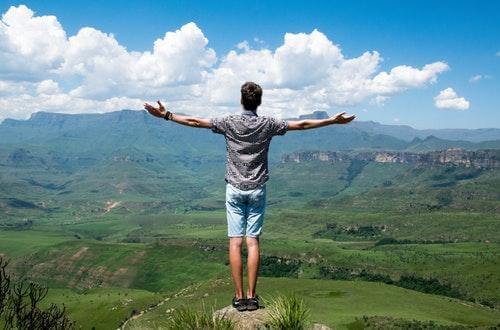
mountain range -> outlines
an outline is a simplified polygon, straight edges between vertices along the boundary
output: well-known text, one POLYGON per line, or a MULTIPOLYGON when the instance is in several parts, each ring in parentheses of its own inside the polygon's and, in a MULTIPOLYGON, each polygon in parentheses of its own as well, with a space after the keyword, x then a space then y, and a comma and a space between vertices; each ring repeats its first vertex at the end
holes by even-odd
MULTIPOLYGON (((191 129, 152 117, 145 111, 123 110, 101 114, 66 114, 42 112, 33 113, 28 120, 5 119, 0 125, 0 145, 8 149, 20 147, 31 150, 35 149, 85 157, 114 153, 119 156, 120 150, 131 149, 138 153, 154 155, 174 160, 193 160, 202 161, 222 159, 225 149, 223 138, 207 130, 191 129)), ((318 129, 299 132, 288 132, 284 137, 276 137, 273 141, 270 156, 272 162, 279 161, 283 154, 297 151, 312 150, 402 150, 417 152, 453 148, 462 148, 471 150, 484 149, 498 149, 500 145, 500 129, 493 128, 483 129, 462 129, 418 130, 404 125, 386 125, 373 122, 355 121, 347 125, 334 125, 318 129)), ((315 112, 298 118, 323 118, 329 115, 325 112, 315 112)))

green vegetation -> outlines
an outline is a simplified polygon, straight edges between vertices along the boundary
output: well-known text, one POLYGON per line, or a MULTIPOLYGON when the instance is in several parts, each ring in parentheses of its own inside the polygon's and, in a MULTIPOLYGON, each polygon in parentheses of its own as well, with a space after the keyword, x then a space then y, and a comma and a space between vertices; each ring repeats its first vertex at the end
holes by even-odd
POLYGON ((185 307, 173 311, 168 318, 168 329, 179 330, 196 330, 200 329, 213 330, 231 330, 235 328, 234 324, 231 320, 224 317, 214 317, 213 314, 214 310, 195 310, 185 307))
POLYGON ((294 295, 286 296, 281 295, 271 298, 268 304, 269 312, 269 320, 268 325, 273 329, 296 329, 298 330, 306 328, 307 322, 309 315, 309 311, 305 304, 304 300, 294 295))
MULTIPOLYGON (((377 282, 298 279, 263 277, 259 281, 257 290, 260 297, 266 302, 279 295, 289 296, 295 294, 298 298, 303 299, 310 312, 309 323, 319 323, 340 329, 347 329, 351 323, 364 316, 378 316, 409 320, 416 320, 424 322, 431 321, 441 325, 481 326, 485 327, 497 325, 500 321, 500 311, 473 303, 443 296, 427 294, 377 282)), ((229 305, 233 292, 232 284, 230 278, 224 276, 216 279, 203 282, 190 287, 181 293, 129 323, 130 328, 156 328, 162 325, 161 321, 173 310, 187 306, 196 309, 201 309, 205 306, 212 306, 215 310, 229 305)), ((266 303, 264 308, 270 308, 266 303)))
MULTIPOLYGON (((233 292, 227 274, 227 232, 224 205, 224 145, 221 137, 202 130, 194 131, 157 121, 140 112, 126 112, 81 118, 42 114, 27 122, 8 122, 0 126, 0 256, 11 259, 10 269, 13 279, 37 282, 50 288, 41 304, 43 308, 64 303, 69 316, 80 328, 113 329, 134 315, 127 326, 141 328, 168 327, 166 315, 203 322, 203 316, 195 312, 206 306, 217 309, 229 305, 233 292), (196 308, 175 314, 183 306, 196 308)), ((340 328, 387 327, 466 327, 498 325, 500 301, 500 170, 494 167, 482 168, 430 164, 382 163, 358 160, 279 162, 283 153, 320 147, 323 151, 349 147, 353 153, 382 148, 394 150, 433 150, 444 147, 461 146, 472 149, 498 147, 498 142, 447 141, 435 138, 401 140, 382 132, 339 127, 276 138, 271 148, 271 179, 268 183, 268 205, 262 239, 261 279, 257 292, 266 299, 284 294, 303 299, 310 311, 310 320, 340 328)))
POLYGON ((4 329, 44 329, 65 330, 74 328, 74 322, 69 319, 64 305, 61 307, 52 303, 49 307, 45 309, 41 307, 42 302, 46 297, 48 292, 48 288, 33 282, 21 281, 13 281, 11 277, 7 271, 8 261, 0 257, 0 325, 3 325, 4 329))

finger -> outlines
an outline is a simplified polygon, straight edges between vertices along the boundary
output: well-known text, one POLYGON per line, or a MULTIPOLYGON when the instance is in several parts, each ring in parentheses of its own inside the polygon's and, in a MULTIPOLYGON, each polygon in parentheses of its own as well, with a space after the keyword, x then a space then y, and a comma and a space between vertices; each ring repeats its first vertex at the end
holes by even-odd
POLYGON ((337 117, 342 116, 347 113, 345 112, 341 112, 336 115, 337 117))
POLYGON ((160 108, 164 107, 163 106, 161 102, 160 101, 159 99, 157 102, 160 108))

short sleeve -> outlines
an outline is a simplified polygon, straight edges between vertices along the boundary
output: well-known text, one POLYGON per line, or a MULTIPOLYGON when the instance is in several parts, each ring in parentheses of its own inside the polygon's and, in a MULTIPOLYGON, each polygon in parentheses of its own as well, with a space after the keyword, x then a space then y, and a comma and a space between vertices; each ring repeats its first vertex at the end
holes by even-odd
POLYGON ((227 122, 225 117, 217 117, 215 118, 211 118, 210 121, 211 130, 215 133, 220 134, 225 134, 227 126, 226 124, 227 122))
POLYGON ((273 135, 283 135, 287 132, 288 128, 288 121, 285 120, 272 117, 271 116, 270 121, 271 131, 273 135))

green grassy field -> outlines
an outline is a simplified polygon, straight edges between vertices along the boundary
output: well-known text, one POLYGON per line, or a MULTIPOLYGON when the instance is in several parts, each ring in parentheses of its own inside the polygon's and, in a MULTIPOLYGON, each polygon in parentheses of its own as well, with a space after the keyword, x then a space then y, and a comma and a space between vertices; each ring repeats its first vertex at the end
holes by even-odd
MULTIPOLYGON (((442 324, 489 325, 499 324, 500 284, 500 175, 498 170, 477 170, 459 167, 433 166, 417 167, 404 164, 355 164, 312 161, 301 163, 275 163, 271 169, 272 177, 268 185, 268 205, 262 239, 263 273, 259 286, 264 298, 296 290, 311 308, 312 320, 342 328, 356 328, 355 318, 367 315, 434 321, 442 324), (461 299, 429 294, 435 289, 426 287, 432 279, 449 293, 458 292, 461 299), (412 290, 403 288, 398 281, 410 275, 425 284, 412 290), (342 275, 354 273, 353 280, 339 281, 337 271, 342 275), (292 266, 283 268, 279 263, 284 260, 292 266), (390 285, 382 283, 388 279, 394 282, 390 285)), ((219 162, 197 163, 179 156, 171 169, 179 175, 172 176, 164 172, 162 161, 150 163, 142 159, 144 152, 127 150, 135 161, 119 158, 95 158, 88 167, 78 163, 61 167, 58 158, 43 158, 45 163, 38 163, 34 156, 0 174, 0 256, 12 259, 8 269, 16 279, 30 279, 50 286, 47 302, 65 303, 71 316, 84 328, 114 329, 135 310, 142 310, 170 296, 169 302, 129 324, 134 328, 164 326, 167 310, 195 301, 216 308, 229 304, 232 288, 228 281, 226 224, 224 206, 223 165, 219 162)))
POLYGON ((129 289, 118 287, 114 288, 101 288, 88 290, 84 292, 78 292, 68 289, 51 288, 46 299, 46 303, 50 302, 62 305, 63 303, 67 310, 69 317, 77 323, 77 327, 85 329, 115 329, 125 320, 132 315, 132 311, 145 309, 152 304, 159 302, 163 299, 161 294, 143 290, 129 289))
MULTIPOLYGON (((278 294, 289 294, 294 293, 304 299, 310 310, 311 322, 325 324, 340 329, 348 329, 355 319, 364 315, 373 316, 387 316, 399 318, 422 320, 433 320, 441 324, 455 325, 488 326, 497 325, 500 321, 500 312, 482 306, 445 297, 426 294, 378 283, 343 281, 333 281, 301 279, 261 278, 258 289, 264 301, 278 294)), ((203 306, 210 306, 215 309, 228 305, 232 292, 232 286, 229 278, 219 278, 190 288, 177 297, 173 297, 164 304, 146 313, 141 317, 129 323, 127 329, 156 328, 166 327, 169 313, 174 309, 184 306, 199 308, 203 306)))

